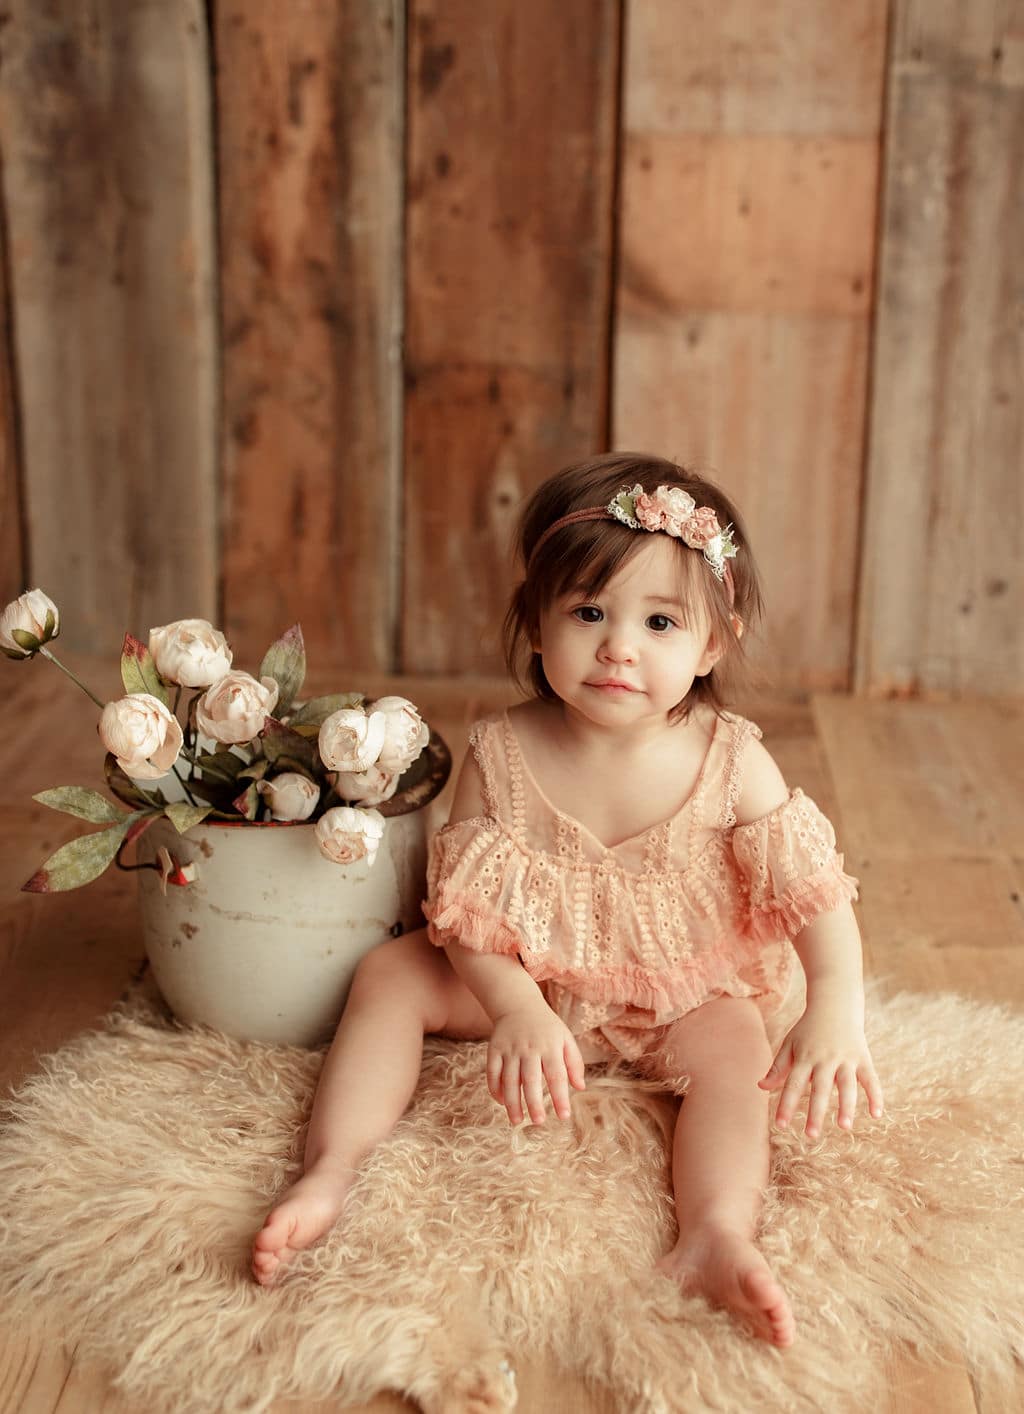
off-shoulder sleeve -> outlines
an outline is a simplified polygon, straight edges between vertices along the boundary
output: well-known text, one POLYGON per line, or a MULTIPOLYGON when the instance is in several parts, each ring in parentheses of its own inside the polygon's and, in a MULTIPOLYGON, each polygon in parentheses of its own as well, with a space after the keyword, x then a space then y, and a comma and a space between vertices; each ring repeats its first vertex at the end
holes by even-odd
POLYGON ((732 830, 732 848, 748 893, 748 935, 759 944, 793 937, 820 915, 857 898, 858 881, 843 871, 843 856, 836 851, 836 837, 831 823, 812 800, 797 787, 783 805, 759 819, 732 830))
POLYGON ((432 839, 428 862, 428 896, 423 905, 429 940, 439 948, 455 942, 474 951, 517 954, 524 945, 520 933, 507 922, 509 895, 515 893, 522 865, 514 843, 496 821, 483 816, 443 826, 432 839))

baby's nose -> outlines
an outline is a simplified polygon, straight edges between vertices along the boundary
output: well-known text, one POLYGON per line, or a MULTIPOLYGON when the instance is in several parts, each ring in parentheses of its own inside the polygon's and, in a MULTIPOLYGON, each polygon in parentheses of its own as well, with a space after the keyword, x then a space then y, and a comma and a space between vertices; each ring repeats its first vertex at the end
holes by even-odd
POLYGON ((635 647, 629 638, 621 634, 607 636, 602 644, 599 656, 605 661, 622 662, 632 662, 635 658, 635 647))

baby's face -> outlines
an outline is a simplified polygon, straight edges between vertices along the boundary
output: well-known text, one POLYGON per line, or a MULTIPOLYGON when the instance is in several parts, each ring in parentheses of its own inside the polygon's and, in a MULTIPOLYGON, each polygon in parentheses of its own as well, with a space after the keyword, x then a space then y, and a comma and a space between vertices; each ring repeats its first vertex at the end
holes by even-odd
POLYGON ((551 604, 541 617, 539 648, 547 681, 565 704, 599 725, 631 727, 656 719, 665 720, 668 712, 688 694, 695 677, 706 674, 716 661, 708 624, 680 603, 681 581, 677 543, 662 534, 651 534, 642 549, 614 576, 599 594, 571 593, 551 604))

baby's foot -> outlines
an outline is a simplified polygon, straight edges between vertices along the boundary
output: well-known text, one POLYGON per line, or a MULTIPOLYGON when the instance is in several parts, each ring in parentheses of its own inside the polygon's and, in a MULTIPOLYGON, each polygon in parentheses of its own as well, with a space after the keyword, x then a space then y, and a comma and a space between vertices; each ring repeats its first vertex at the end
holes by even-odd
POLYGON ((252 1260, 252 1274, 261 1285, 271 1285, 297 1252, 309 1246, 332 1227, 341 1213, 355 1175, 352 1170, 314 1166, 290 1188, 270 1213, 254 1241, 252 1260))
POLYGON ((657 1269, 677 1280, 685 1291, 701 1290, 712 1303, 730 1309, 750 1324, 758 1336, 781 1348, 791 1346, 795 1335, 795 1323, 788 1299, 753 1242, 740 1233, 726 1228, 708 1227, 691 1232, 655 1264, 657 1269))

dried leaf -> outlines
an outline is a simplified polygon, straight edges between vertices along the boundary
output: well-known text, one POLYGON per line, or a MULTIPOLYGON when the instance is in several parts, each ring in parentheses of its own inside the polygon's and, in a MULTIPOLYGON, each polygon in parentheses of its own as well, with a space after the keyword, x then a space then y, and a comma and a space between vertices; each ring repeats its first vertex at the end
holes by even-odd
POLYGON ((169 707, 171 702, 168 687, 159 674, 147 646, 130 634, 126 634, 122 650, 121 665, 121 678, 127 693, 147 693, 157 698, 169 707))
POLYGON ((358 708, 367 700, 364 693, 344 693, 314 698, 307 702, 292 715, 288 724, 291 728, 296 728, 301 724, 311 724, 319 728, 328 716, 339 710, 358 708))
POLYGON ((22 887, 23 891, 42 893, 68 891, 85 885, 103 873, 115 856, 129 828, 136 816, 123 816, 120 822, 107 828, 69 842, 56 851, 22 887))
POLYGON ((165 806, 164 815, 172 822, 179 834, 183 834, 190 828, 202 822, 211 812, 212 804, 200 805, 194 805, 183 802, 176 802, 165 806))
POLYGON ((50 789, 34 795, 33 799, 55 810, 95 823, 121 822, 125 817, 125 812, 96 791, 89 788, 72 786, 50 789))
POLYGON ((285 715, 304 683, 306 671, 306 659, 303 636, 300 625, 296 623, 268 650, 257 674, 257 678, 271 677, 278 683, 279 694, 276 709, 280 716, 285 715))

